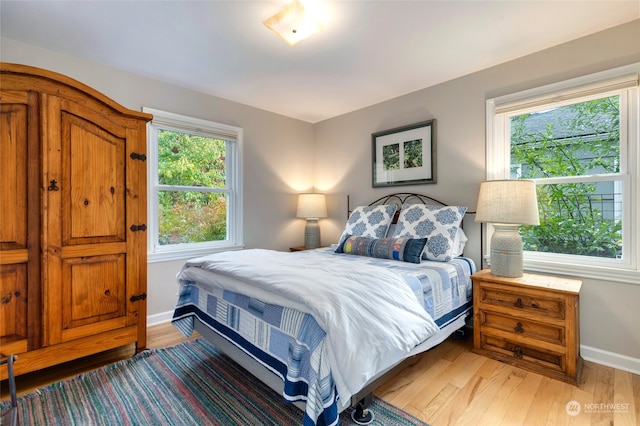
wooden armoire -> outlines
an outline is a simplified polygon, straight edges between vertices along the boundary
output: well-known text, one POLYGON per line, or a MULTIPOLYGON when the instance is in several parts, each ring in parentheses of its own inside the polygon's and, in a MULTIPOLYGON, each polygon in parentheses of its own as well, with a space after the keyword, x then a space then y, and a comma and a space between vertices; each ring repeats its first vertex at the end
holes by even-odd
MULTIPOLYGON (((18 375, 132 343, 138 351, 146 346, 146 124, 152 117, 148 114, 127 109, 95 90, 71 78, 49 71, 23 65, 0 63, 0 355, 17 354, 14 372, 18 375)), ((2 367, 0 378, 7 378, 6 366, 2 367)))

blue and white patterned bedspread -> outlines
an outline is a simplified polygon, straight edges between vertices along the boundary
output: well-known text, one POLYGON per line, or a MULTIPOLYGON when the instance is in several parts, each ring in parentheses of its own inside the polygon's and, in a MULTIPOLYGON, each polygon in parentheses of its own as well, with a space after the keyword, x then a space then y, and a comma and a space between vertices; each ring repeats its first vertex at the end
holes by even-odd
MULTIPOLYGON (((471 309, 472 293, 472 282, 470 275, 476 272, 475 264, 471 259, 462 257, 453 258, 450 262, 427 261, 423 259, 420 264, 383 259, 335 253, 331 248, 320 249, 329 256, 339 256, 357 264, 366 264, 378 266, 391 270, 402 276, 420 300, 424 300, 424 308, 431 316, 439 327, 444 327, 463 312, 471 309)), ((309 252, 300 252, 301 256, 309 252)))
POLYGON ((295 309, 263 303, 257 300, 225 290, 203 288, 191 283, 183 283, 180 290, 180 298, 174 314, 173 324, 186 336, 192 335, 194 315, 198 316, 207 325, 244 351, 281 378, 284 383, 283 397, 288 401, 305 401, 307 405, 305 412, 305 424, 316 424, 316 415, 324 414, 325 424, 336 424, 338 419, 337 396, 334 384, 327 363, 321 361, 326 358, 325 349, 325 333, 311 315, 303 313, 295 309), (312 413, 313 418, 307 413, 312 413))
MULTIPOLYGON (((173 322, 187 337, 192 333, 194 316, 198 317, 212 329, 279 376, 284 382, 284 398, 289 401, 306 401, 305 424, 321 424, 333 425, 338 423, 338 395, 328 359, 326 334, 311 314, 302 312, 298 309, 271 304, 240 294, 204 283, 181 279, 180 291, 173 322)), ((338 256, 354 263, 354 270, 358 263, 380 266, 390 269, 400 275, 420 300, 424 300, 424 308, 441 328, 471 308, 471 281, 469 277, 476 270, 470 259, 458 258, 446 263, 438 262, 424 262, 417 264, 340 254, 335 254, 332 250, 322 249, 316 251, 295 253, 300 257, 314 255, 338 256)))

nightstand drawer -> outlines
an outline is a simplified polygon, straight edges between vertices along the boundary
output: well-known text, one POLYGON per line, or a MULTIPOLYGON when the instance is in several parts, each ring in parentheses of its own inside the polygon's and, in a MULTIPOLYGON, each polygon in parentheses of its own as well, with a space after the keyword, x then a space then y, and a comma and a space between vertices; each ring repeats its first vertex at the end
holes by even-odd
POLYGON ((490 284, 484 283, 477 287, 478 295, 478 299, 480 303, 509 309, 515 316, 520 312, 530 314, 542 318, 552 318, 564 320, 566 316, 565 307, 566 304, 565 299, 551 296, 547 293, 542 292, 530 291, 525 292, 518 289, 511 291, 502 286, 494 286, 490 284))
POLYGON ((524 344, 493 336, 489 334, 483 334, 481 340, 480 348, 489 351, 489 355, 494 354, 505 360, 517 360, 518 363, 524 364, 528 364, 533 367, 542 368, 546 370, 562 372, 566 372, 566 356, 563 354, 546 351, 531 345, 524 344))
POLYGON ((522 318, 481 310, 479 313, 480 326, 484 329, 492 329, 527 338, 531 338, 558 345, 566 345, 565 328, 539 322, 531 321, 522 318))

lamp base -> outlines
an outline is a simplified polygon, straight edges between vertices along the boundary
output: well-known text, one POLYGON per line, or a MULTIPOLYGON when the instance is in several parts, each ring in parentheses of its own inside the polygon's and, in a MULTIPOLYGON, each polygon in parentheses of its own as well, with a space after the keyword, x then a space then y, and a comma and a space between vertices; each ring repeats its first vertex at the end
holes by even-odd
POLYGON ((518 225, 502 225, 494 224, 494 232, 491 241, 491 248, 490 265, 492 274, 497 276, 510 277, 519 277, 523 276, 523 259, 522 240, 518 230, 518 225))
POLYGON ((305 242, 304 244, 305 248, 311 249, 320 247, 320 230, 319 225, 317 219, 308 219, 305 228, 305 242))

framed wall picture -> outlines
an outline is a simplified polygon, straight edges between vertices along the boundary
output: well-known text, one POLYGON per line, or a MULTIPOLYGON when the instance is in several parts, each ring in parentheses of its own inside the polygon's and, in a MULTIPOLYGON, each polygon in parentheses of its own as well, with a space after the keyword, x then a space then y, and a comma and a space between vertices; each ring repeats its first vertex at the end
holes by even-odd
POLYGON ((436 120, 434 119, 414 124, 378 132, 372 134, 372 186, 376 187, 436 183, 436 120))

